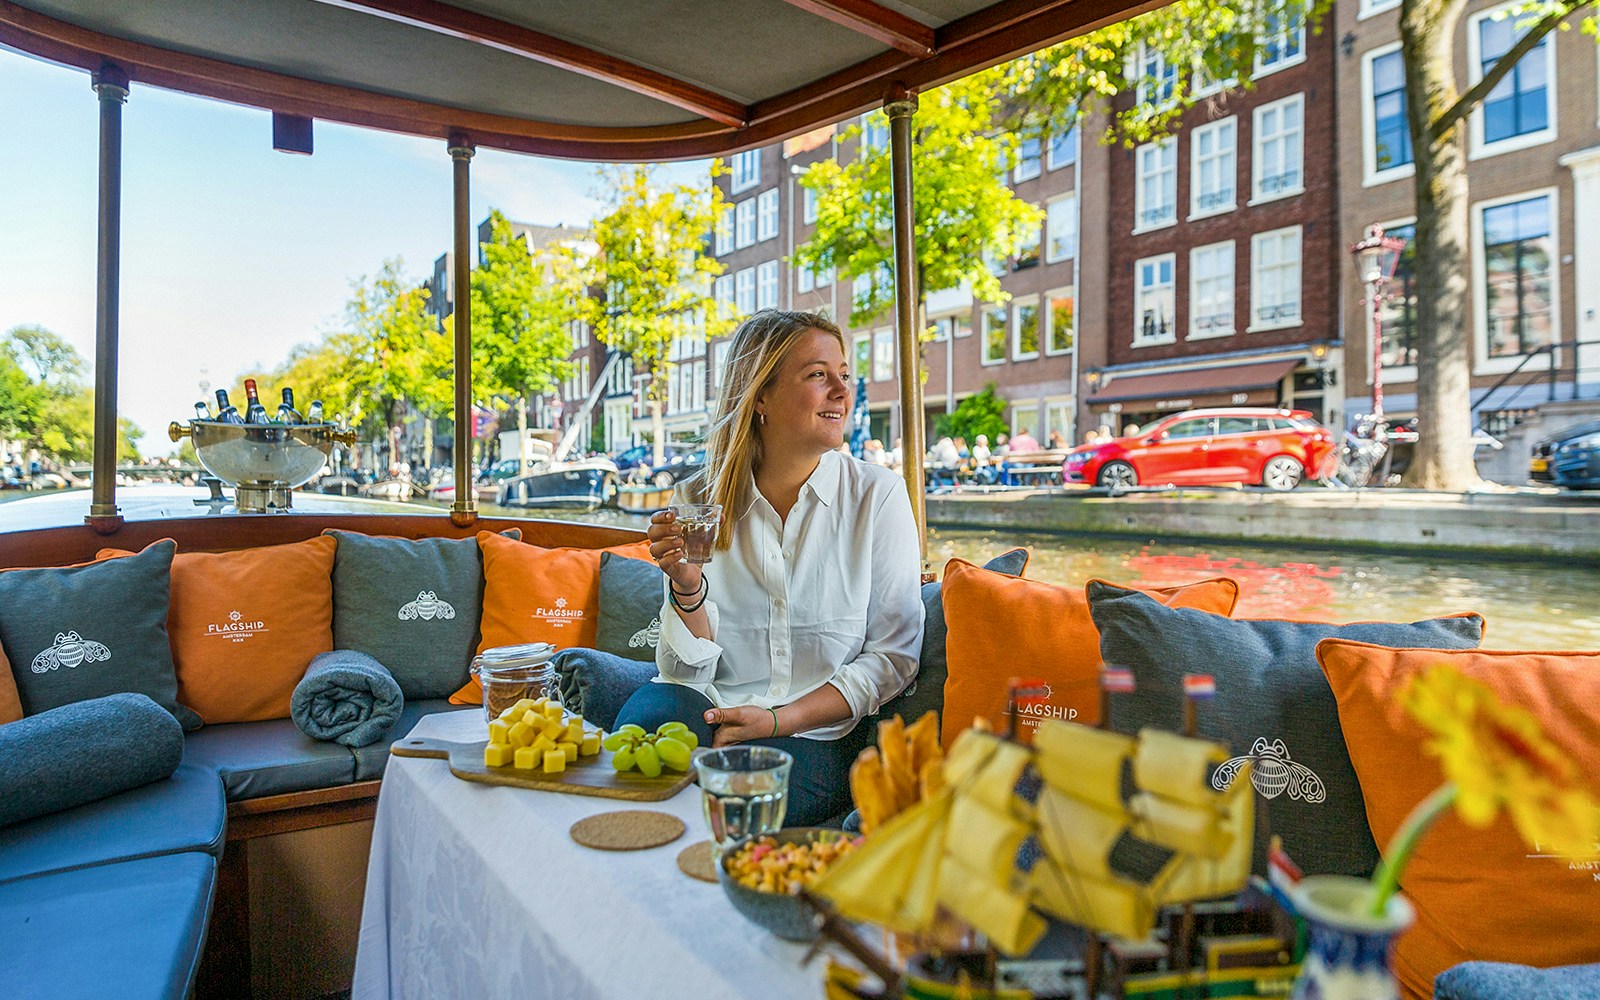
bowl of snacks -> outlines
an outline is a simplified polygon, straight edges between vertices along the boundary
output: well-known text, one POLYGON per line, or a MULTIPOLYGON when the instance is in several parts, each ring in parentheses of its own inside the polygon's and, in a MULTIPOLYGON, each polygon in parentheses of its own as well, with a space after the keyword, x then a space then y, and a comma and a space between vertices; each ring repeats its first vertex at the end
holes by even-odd
POLYGON ((833 829, 809 827, 784 828, 777 833, 738 842, 724 852, 717 867, 718 879, 732 904, 746 918, 788 941, 809 942, 816 939, 815 912, 797 895, 801 889, 810 886, 829 866, 860 843, 858 836, 833 829))

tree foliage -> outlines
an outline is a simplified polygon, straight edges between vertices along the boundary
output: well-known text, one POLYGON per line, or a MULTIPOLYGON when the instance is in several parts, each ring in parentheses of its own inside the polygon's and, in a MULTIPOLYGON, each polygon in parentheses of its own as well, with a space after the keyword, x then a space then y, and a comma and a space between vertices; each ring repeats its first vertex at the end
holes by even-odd
POLYGON ((481 245, 482 263, 472 274, 473 387, 483 393, 521 399, 555 389, 570 373, 571 322, 584 318, 585 289, 580 257, 575 247, 556 243, 531 249, 499 211, 490 211, 490 240, 481 245))
MULTIPOLYGON (((12 328, 0 343, 0 434, 19 437, 46 456, 63 463, 87 462, 93 458, 94 392, 83 383, 88 366, 75 348, 46 328, 31 325, 12 328)), ((135 461, 139 458, 137 442, 144 434, 128 417, 119 418, 118 460, 135 461)))
POLYGON ((1009 403, 997 394, 995 382, 990 382, 980 391, 961 400, 953 412, 939 415, 936 422, 936 435, 942 437, 963 437, 969 442, 973 442, 980 433, 993 441, 1008 430, 1005 414, 1009 403))
POLYGON ((386 260, 377 275, 352 282, 352 294, 346 305, 346 329, 334 339, 345 352, 343 362, 349 392, 350 420, 358 426, 380 419, 391 433, 397 428, 403 403, 424 398, 453 370, 448 341, 426 309, 428 290, 405 277, 400 258, 386 260))

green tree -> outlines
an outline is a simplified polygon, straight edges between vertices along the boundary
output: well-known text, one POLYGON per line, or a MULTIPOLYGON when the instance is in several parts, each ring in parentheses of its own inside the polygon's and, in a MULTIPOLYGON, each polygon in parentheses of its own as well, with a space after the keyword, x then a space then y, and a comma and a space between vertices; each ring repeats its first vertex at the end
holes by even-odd
MULTIPOLYGON (((1003 71, 990 69, 922 95, 912 122, 915 169, 913 179, 919 329, 926 295, 968 284, 978 300, 997 303, 1008 300, 987 260, 1016 254, 1030 237, 1038 238, 1043 212, 1016 197, 1003 178, 1014 161, 1018 135, 1000 126, 1003 71)), ((868 148, 845 165, 829 158, 811 165, 799 182, 817 194, 817 225, 812 239, 794 251, 794 263, 812 269, 836 268, 839 276, 857 279, 851 325, 867 324, 893 304, 890 157, 886 147, 868 148)), ((845 130, 844 138, 862 136, 860 125, 845 130)))
POLYGON ((407 401, 414 397, 423 381, 432 377, 427 361, 430 342, 443 336, 426 309, 428 290, 404 277, 402 260, 396 258, 385 261, 377 276, 356 280, 346 308, 347 330, 332 339, 345 354, 342 361, 349 390, 350 422, 357 427, 380 425, 388 437, 391 456, 398 456, 401 420, 407 401))
POLYGON ((38 388, 19 364, 7 353, 0 353, 0 438, 25 435, 30 433, 36 421, 41 401, 41 394, 38 388))
POLYGON ((711 282, 724 269, 705 252, 705 240, 725 207, 717 190, 683 185, 657 190, 646 167, 630 167, 603 175, 615 193, 609 211, 594 224, 594 239, 599 249, 589 271, 590 284, 605 289, 605 301, 587 300, 591 325, 598 340, 632 357, 636 369, 651 375, 646 397, 650 410, 655 465, 660 466, 664 456, 665 433, 663 415, 672 370, 671 349, 679 338, 709 341, 730 329, 732 323, 720 315, 710 294, 711 282))
MULTIPOLYGON (((36 422, 32 439, 43 452, 63 463, 87 463, 93 460, 94 424, 94 394, 92 389, 81 388, 71 394, 55 399, 42 410, 36 422)), ((119 417, 117 456, 118 462, 137 462, 141 457, 136 443, 144 436, 143 430, 126 417, 119 417)))
POLYGON ((996 393, 996 383, 990 382, 980 391, 963 399, 952 413, 940 415, 936 422, 936 435, 943 437, 963 437, 971 443, 979 434, 986 435, 992 442, 1008 430, 1004 415, 1009 403, 996 393))
POLYGON ((65 396, 73 393, 81 387, 86 373, 85 361, 75 348, 59 336, 43 327, 35 325, 22 325, 13 328, 6 334, 5 353, 22 368, 34 383, 49 392, 65 396))

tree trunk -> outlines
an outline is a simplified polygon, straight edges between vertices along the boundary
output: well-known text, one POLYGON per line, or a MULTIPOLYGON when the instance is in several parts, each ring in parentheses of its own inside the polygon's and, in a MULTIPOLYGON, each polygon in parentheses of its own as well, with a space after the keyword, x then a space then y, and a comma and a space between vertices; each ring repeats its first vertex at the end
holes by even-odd
POLYGON ((1466 117, 1436 135, 1434 125, 1457 100, 1452 47, 1465 0, 1403 0, 1401 10, 1402 54, 1407 76, 1408 117, 1415 161, 1414 194, 1417 213, 1414 264, 1418 353, 1417 406, 1419 438, 1405 480, 1408 487, 1463 492, 1482 483, 1474 466, 1470 419, 1471 334, 1468 328, 1468 208, 1465 157, 1466 117))
POLYGON ((527 457, 527 417, 528 403, 525 395, 519 395, 517 399, 517 419, 518 439, 517 444, 518 476, 525 474, 527 457))
POLYGON ((653 393, 648 401, 650 413, 653 443, 652 460, 652 467, 659 470, 665 462, 665 438, 664 417, 661 400, 654 398, 653 393))
POLYGON ((428 414, 422 414, 423 426, 423 461, 424 469, 431 469, 434 463, 434 418, 428 414))

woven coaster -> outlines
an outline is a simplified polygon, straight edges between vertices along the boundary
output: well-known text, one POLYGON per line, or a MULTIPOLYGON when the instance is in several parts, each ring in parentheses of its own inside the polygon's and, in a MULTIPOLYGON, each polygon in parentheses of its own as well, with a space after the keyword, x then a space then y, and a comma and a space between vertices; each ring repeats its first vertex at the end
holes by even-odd
POLYGON ((718 881, 714 866, 713 844, 708 840, 691 845, 680 852, 677 857, 677 865, 683 873, 698 880, 713 883, 718 881))
POLYGON ((594 815, 576 822, 569 831, 573 839, 581 845, 602 850, 622 851, 647 849, 672 842, 684 834, 686 827, 681 819, 663 812, 644 810, 625 810, 594 815))

